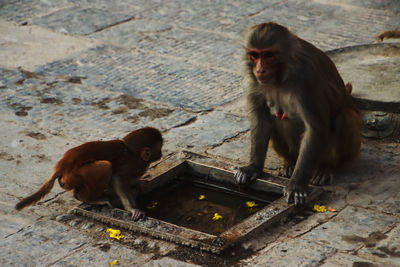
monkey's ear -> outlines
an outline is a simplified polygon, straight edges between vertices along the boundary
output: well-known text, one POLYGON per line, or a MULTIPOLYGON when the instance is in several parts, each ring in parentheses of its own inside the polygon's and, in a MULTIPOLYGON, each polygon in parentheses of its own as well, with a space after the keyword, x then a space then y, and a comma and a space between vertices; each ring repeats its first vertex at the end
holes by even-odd
POLYGON ((142 148, 141 153, 141 157, 145 162, 146 160, 146 162, 150 160, 151 156, 151 149, 148 147, 144 147, 145 148, 142 148))

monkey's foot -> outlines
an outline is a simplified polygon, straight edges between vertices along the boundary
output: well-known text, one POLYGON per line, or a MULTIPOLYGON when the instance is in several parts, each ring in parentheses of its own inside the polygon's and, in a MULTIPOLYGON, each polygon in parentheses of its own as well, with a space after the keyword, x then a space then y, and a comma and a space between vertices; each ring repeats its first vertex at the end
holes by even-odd
POLYGON ((333 183, 333 179, 334 177, 333 172, 328 170, 323 170, 325 171, 317 171, 314 176, 314 177, 311 178, 310 183, 314 185, 318 185, 331 184, 333 183))
POLYGON ((301 186, 290 183, 285 189, 284 192, 286 199, 288 203, 294 203, 296 207, 297 206, 301 206, 305 205, 308 194, 308 187, 306 186, 301 186))
POLYGON ((139 209, 133 209, 129 211, 132 213, 131 219, 134 221, 136 221, 140 219, 145 219, 146 215, 145 217, 145 212, 139 209))
POLYGON ((248 166, 240 167, 238 171, 236 172, 234 176, 238 184, 246 184, 256 179, 257 177, 261 172, 256 168, 251 165, 248 166))

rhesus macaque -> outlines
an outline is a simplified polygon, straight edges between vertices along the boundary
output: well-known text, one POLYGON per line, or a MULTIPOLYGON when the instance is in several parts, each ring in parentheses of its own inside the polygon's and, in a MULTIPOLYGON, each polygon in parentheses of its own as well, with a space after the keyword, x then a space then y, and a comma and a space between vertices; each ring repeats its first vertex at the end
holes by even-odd
POLYGON ((376 36, 376 40, 379 42, 381 42, 385 39, 396 38, 400 38, 400 29, 396 29, 398 30, 393 30, 385 31, 381 33, 376 36))
POLYGON ((135 220, 144 217, 144 212, 138 209, 136 201, 138 179, 145 173, 151 162, 161 159, 161 150, 163 142, 161 133, 155 128, 147 127, 133 131, 120 140, 101 141, 89 142, 68 150, 60 161, 56 165, 52 173, 37 192, 21 200, 15 207, 18 210, 35 203, 49 193, 53 186, 56 178, 62 188, 68 191, 72 190, 74 197, 81 201, 94 204, 115 203, 115 198, 119 198, 123 205, 124 209, 132 213, 132 219, 135 220))
POLYGON ((247 106, 249 110, 251 138, 250 164, 240 168, 235 175, 237 182, 243 184, 251 182, 262 172, 269 142, 270 141, 278 154, 283 158, 287 176, 292 177, 285 191, 287 201, 298 206, 305 203, 307 196, 309 182, 316 184, 322 184, 332 180, 332 170, 339 165, 350 161, 359 155, 361 140, 361 120, 359 112, 353 103, 351 96, 351 84, 345 85, 334 64, 324 52, 293 34, 286 28, 278 24, 270 22, 253 26, 248 30, 245 46, 245 61, 249 85, 247 95, 247 106))

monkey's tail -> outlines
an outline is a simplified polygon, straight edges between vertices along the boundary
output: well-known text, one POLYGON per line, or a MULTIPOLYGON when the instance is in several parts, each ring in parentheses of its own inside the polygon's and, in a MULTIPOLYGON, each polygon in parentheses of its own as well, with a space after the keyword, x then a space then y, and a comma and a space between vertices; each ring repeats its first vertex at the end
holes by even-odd
POLYGON ((379 42, 381 42, 386 39, 396 38, 400 38, 400 29, 396 29, 398 30, 391 30, 382 32, 376 36, 376 40, 379 42))
POLYGON ((16 210, 20 210, 26 207, 27 206, 35 204, 37 202, 50 192, 54 185, 55 180, 62 175, 58 171, 54 170, 53 172, 48 178, 42 185, 38 191, 31 195, 23 199, 19 202, 16 204, 15 208, 16 210))

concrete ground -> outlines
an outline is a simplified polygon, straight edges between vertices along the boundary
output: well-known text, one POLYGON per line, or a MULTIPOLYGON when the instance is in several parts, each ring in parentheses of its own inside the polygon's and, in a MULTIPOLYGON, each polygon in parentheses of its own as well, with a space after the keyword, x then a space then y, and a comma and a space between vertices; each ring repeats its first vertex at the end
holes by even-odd
MULTIPOLYGON (((162 129, 166 142, 163 161, 150 171, 147 177, 164 171, 170 162, 183 158, 182 151, 190 151, 235 165, 246 164, 249 151, 249 134, 243 97, 240 34, 247 26, 266 21, 275 21, 290 27, 295 33, 324 50, 374 42, 375 35, 381 31, 400 28, 400 2, 396 0, 287 0, 253 1, 249 0, 215 1, 82 0, 0 0, 0 107, 1 111, 0 146, 0 266, 107 266, 114 260, 125 266, 400 266, 400 138, 396 137, 382 140, 364 139, 360 158, 344 170, 338 171, 335 184, 325 187, 325 194, 315 203, 337 208, 336 212, 316 213, 307 211, 287 220, 220 256, 194 250, 126 231, 125 238, 118 241, 106 236, 106 225, 66 216, 67 211, 79 203, 56 185, 51 193, 35 206, 16 213, 14 206, 18 200, 38 189, 66 150, 83 142, 119 138, 137 127, 152 126, 162 129)), ((272 152, 266 163, 267 172, 278 173, 281 163, 272 152)))

